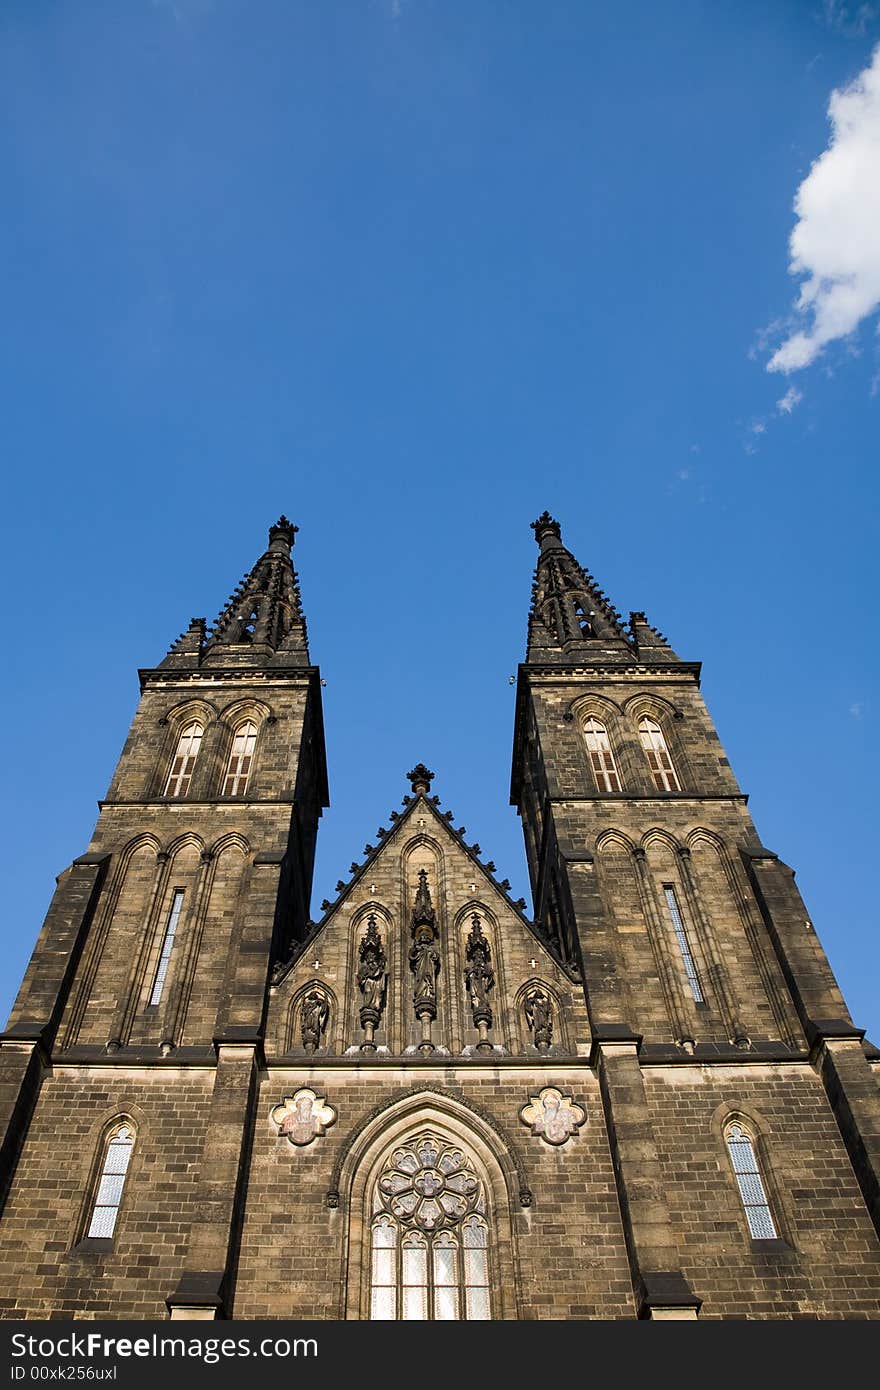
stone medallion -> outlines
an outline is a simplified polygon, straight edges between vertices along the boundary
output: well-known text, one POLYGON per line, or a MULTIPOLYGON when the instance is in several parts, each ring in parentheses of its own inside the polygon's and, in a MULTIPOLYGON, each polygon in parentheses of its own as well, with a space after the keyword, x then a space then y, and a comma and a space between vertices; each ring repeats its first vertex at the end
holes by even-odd
POLYGON ((532 1134, 541 1137, 546 1143, 556 1146, 564 1144, 586 1120, 586 1112, 558 1089, 554 1087, 545 1087, 520 1110, 520 1120, 531 1128, 532 1134))
POLYGON ((287 1137, 293 1145, 305 1146, 324 1133, 337 1119, 336 1111, 311 1089, 303 1087, 291 1097, 285 1097, 282 1103, 272 1108, 271 1117, 279 1129, 279 1133, 287 1137))

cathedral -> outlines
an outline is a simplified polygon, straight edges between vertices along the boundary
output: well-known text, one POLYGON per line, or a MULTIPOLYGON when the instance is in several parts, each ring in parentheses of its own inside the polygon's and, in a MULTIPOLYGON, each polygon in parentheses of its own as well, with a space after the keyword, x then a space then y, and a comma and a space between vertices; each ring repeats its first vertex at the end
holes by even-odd
POLYGON ((311 892, 318 822, 329 797, 319 668, 312 664, 293 550, 295 528, 284 516, 212 627, 196 618, 157 665, 140 671, 141 698, 88 848, 63 871, 0 1045, 0 1316, 7 1319, 589 1320, 880 1318, 880 1054, 851 1018, 788 865, 762 843, 700 693, 700 663, 682 659, 641 611, 625 620, 563 542, 560 524, 546 512, 533 525, 538 551, 513 730, 511 797, 522 823, 532 894, 530 910, 433 791, 434 771, 419 761, 400 780, 401 799, 313 918, 311 892))

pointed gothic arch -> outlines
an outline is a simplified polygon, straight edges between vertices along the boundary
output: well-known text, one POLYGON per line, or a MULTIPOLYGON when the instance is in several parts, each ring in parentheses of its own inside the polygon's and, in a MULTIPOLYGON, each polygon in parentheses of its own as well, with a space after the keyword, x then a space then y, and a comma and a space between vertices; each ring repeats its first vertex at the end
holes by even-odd
POLYGON ((326 1021, 321 1030, 321 1045, 317 1050, 324 1053, 341 1052, 343 1045, 339 1038, 340 1010, 335 992, 320 978, 310 978, 301 985, 293 996, 286 1012, 286 1025, 283 1051, 301 1053, 306 1050, 302 1035, 303 1013, 308 997, 318 995, 325 1001, 327 1010, 326 1021))
MULTIPOLYGON (((341 1318, 369 1320, 374 1309, 373 1286, 374 1225, 387 1219, 396 1225, 396 1241, 402 1246, 408 1230, 425 1235, 432 1251, 436 1231, 453 1231, 471 1215, 485 1224, 491 1289, 488 1316, 493 1320, 519 1318, 519 1274, 514 1215, 516 1190, 521 1205, 531 1204, 531 1196, 520 1168, 512 1161, 510 1139, 502 1135, 493 1121, 459 1099, 437 1089, 426 1088, 389 1103, 361 1123, 337 1163, 328 1203, 338 1207, 346 1228, 343 1241, 341 1318), (480 1204, 469 1200, 465 1216, 419 1223, 418 1216, 397 1218, 378 1188, 381 1179, 395 1171, 395 1156, 426 1138, 435 1140, 443 1153, 454 1151, 462 1156, 458 1170, 467 1171, 480 1186, 480 1204)), ((436 1294, 428 1293, 428 1315, 433 1314, 436 1294)), ((402 1288, 394 1314, 403 1313, 402 1288)), ((398 1264, 395 1279, 407 1280, 398 1264)))

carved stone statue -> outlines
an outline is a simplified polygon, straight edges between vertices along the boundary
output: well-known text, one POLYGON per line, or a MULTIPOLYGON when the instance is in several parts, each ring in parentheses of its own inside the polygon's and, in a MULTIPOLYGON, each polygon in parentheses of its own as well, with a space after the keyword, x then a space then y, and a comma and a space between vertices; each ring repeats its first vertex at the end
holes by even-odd
POLYGON ((303 1047, 309 1052, 315 1052, 321 1044, 322 1036, 326 1028, 329 1017, 329 1005, 325 995, 316 989, 311 989, 302 1003, 301 1020, 301 1028, 303 1047))
POLYGON ((387 979, 387 961, 380 936, 378 932, 375 914, 370 914, 366 933, 360 947, 357 974, 357 982, 362 995, 362 1009, 370 1009, 380 1015, 384 1002, 387 979))
POLYGON ((415 1014, 421 1025, 421 1040, 418 1046, 423 1055, 428 1055, 435 1049, 431 1037, 431 1023, 437 1016, 437 979, 440 969, 441 959, 437 943, 438 937, 436 914, 432 902, 425 868, 418 870, 418 884, 411 920, 412 943, 408 958, 413 977, 413 1001, 415 1014))
POLYGON ((550 1046, 552 1035, 553 1014, 552 1001, 548 993, 538 986, 533 986, 526 995, 524 1003, 527 1024, 533 1034, 535 1045, 543 1051, 550 1046))
POLYGON ((440 967, 440 956, 432 937, 421 936, 414 941, 409 953, 410 967, 414 974, 413 997, 418 1014, 420 1005, 428 1004, 436 1006, 436 982, 440 967))
POLYGON ((475 1024, 485 1021, 490 1027, 493 1017, 488 994, 494 986, 495 980, 494 970, 491 965, 491 952, 489 944, 483 935, 480 916, 475 912, 472 916, 472 925, 466 948, 467 964, 465 970, 466 986, 469 994, 472 1013, 475 1024))
POLYGON ((362 998, 360 1013, 361 1026, 366 1030, 362 1050, 375 1051, 375 1045, 373 1040, 375 1029, 379 1022, 384 1003, 387 980, 387 960, 378 931, 375 914, 371 913, 368 918, 367 931, 360 945, 357 973, 357 982, 362 998))

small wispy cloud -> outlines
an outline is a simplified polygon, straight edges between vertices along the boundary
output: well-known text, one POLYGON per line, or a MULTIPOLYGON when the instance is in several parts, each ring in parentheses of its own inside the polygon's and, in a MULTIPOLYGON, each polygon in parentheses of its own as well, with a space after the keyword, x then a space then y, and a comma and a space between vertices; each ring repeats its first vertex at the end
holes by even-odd
POLYGON ((777 411, 782 414, 790 415, 803 398, 803 393, 792 385, 788 389, 783 396, 776 404, 777 411))
POLYGON ((214 4, 214 0, 151 0, 154 8, 167 11, 179 25, 199 19, 211 12, 214 4))
POLYGON ((849 713, 852 718, 856 720, 861 720, 864 714, 865 709, 865 705, 863 701, 852 702, 849 708, 849 713))
POLYGON ((880 17, 880 6, 867 0, 857 0, 856 4, 850 0, 825 0, 821 17, 831 29, 848 37, 861 37, 865 35, 870 25, 880 17))
MULTIPOLYGON (((833 91, 827 108, 833 131, 828 147, 815 162, 797 191, 794 206, 798 219, 790 237, 790 274, 805 278, 794 306, 795 325, 767 363, 768 371, 790 373, 810 365, 828 343, 847 337, 880 306, 880 64, 880 44, 868 65, 847 88, 833 91)), ((866 22, 874 6, 837 6, 831 8, 840 16, 845 9, 866 22)))

